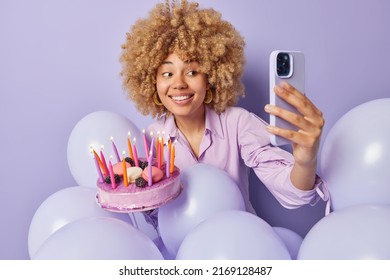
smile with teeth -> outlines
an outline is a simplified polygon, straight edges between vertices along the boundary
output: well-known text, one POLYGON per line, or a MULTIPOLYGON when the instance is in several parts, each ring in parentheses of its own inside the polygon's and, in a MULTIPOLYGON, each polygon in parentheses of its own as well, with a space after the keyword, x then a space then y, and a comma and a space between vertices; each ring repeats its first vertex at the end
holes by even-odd
POLYGON ((194 95, 182 95, 180 96, 171 96, 171 98, 175 101, 184 101, 189 99, 194 95))

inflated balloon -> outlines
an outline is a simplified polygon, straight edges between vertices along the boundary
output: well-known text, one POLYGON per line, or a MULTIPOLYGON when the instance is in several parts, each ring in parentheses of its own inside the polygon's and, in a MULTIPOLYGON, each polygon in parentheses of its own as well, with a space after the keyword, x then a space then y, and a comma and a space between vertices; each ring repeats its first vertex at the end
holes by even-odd
POLYGON ((161 237, 169 253, 175 256, 182 241, 189 231, 201 222, 210 216, 221 211, 230 210, 245 210, 245 204, 239 188, 226 172, 216 167, 204 164, 197 164, 185 169, 181 173, 181 178, 184 188, 182 194, 176 199, 160 208, 158 214, 159 226, 161 237))
POLYGON ((390 204, 390 174, 389 170, 390 154, 390 98, 385 98, 368 102, 360 105, 354 108, 341 117, 331 129, 326 138, 321 152, 320 163, 321 176, 327 181, 330 193, 332 208, 335 210, 354 205, 365 204, 390 204))
POLYGON ((104 217, 110 217, 119 219, 131 224, 130 217, 126 214, 115 213, 103 210, 96 204, 96 190, 88 187, 75 186, 63 189, 51 195, 44 201, 42 203, 36 211, 30 224, 28 236, 28 251, 31 258, 43 243, 48 238, 59 229, 69 223, 82 218, 99 216, 104 217))
POLYGON ((153 240, 153 241, 156 245, 160 251, 165 260, 174 260, 175 258, 175 256, 171 255, 167 250, 161 238, 162 237, 158 237, 154 239, 153 240))
POLYGON ((94 217, 77 220, 64 226, 49 237, 39 249, 32 259, 36 260, 40 259, 49 260, 123 260, 134 260, 138 259, 147 260, 163 260, 163 257, 154 243, 143 233, 136 229, 131 225, 115 218, 103 217, 94 217))
POLYGON ((332 212, 323 218, 312 227, 305 237, 301 245, 297 259, 334 259, 355 260, 378 259, 390 260, 390 244, 389 240, 390 232, 390 206, 380 205, 358 205, 332 212))
POLYGON ((277 234, 282 240, 286 246, 289 252, 292 259, 296 259, 300 247, 303 240, 303 238, 297 233, 289 229, 281 227, 273 227, 274 230, 277 234))
POLYGON ((159 237, 159 235, 153 224, 149 223, 148 222, 145 218, 143 212, 130 212, 129 215, 135 227, 140 230, 144 233, 152 240, 153 240, 159 237))
POLYGON ((290 254, 284 243, 268 223, 257 216, 247 212, 239 211, 222 211, 206 219, 187 234, 182 243, 176 256, 177 260, 188 260, 192 259, 203 260, 214 260, 218 259, 231 260, 250 260, 270 259, 291 260, 290 254))
POLYGON ((91 146, 100 156, 100 151, 103 144, 103 153, 107 161, 113 154, 113 161, 117 162, 115 150, 113 144, 114 143, 119 155, 122 156, 122 152, 125 150, 127 155, 130 155, 127 147, 128 132, 131 132, 131 139, 136 138, 137 151, 139 156, 145 155, 144 149, 142 149, 141 133, 139 129, 135 124, 125 117, 116 113, 108 111, 98 111, 89 114, 80 120, 73 129, 68 141, 67 154, 68 165, 73 176, 78 185, 91 187, 95 187, 98 175, 91 150, 91 146), (112 142, 110 137, 113 137, 112 142))

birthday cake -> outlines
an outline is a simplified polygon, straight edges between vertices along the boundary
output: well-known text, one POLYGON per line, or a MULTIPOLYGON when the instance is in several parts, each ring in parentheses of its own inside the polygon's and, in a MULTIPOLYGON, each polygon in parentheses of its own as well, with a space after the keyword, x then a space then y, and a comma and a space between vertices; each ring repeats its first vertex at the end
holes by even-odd
POLYGON ((107 165, 104 156, 101 152, 100 156, 94 151, 96 165, 99 175, 97 182, 97 202, 103 208, 110 211, 124 213, 151 210, 160 207, 176 197, 181 193, 182 189, 180 181, 180 170, 174 164, 174 149, 169 144, 170 150, 167 149, 167 161, 163 161, 161 157, 163 146, 158 148, 157 158, 152 158, 152 151, 148 159, 142 158, 138 159, 136 153, 130 157, 123 157, 121 160, 117 152, 117 163, 113 164, 109 161, 107 165))
POLYGON ((102 182, 97 181, 97 200, 102 208, 115 212, 128 212, 145 211, 160 207, 176 197, 181 193, 182 187, 180 183, 180 171, 176 166, 168 178, 161 170, 154 166, 152 166, 152 185, 148 186, 148 175, 149 167, 147 167, 143 170, 139 167, 132 166, 127 168, 128 172, 127 173, 129 184, 125 186, 123 178, 123 174, 117 174, 119 178, 114 188, 109 180, 102 182))

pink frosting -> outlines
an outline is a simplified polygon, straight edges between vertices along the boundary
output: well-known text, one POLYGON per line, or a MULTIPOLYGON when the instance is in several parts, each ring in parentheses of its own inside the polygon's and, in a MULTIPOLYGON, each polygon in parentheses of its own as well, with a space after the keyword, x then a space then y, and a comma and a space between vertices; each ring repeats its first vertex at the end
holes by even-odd
MULTIPOLYGON (((137 186, 133 183, 125 187, 122 182, 114 189, 112 189, 110 184, 97 182, 97 200, 101 207, 114 212, 121 212, 125 213, 139 211, 144 211, 160 207, 171 200, 177 197, 181 193, 182 189, 180 178, 180 172, 178 168, 176 168, 169 178, 165 177, 164 173, 160 170, 163 176, 158 183, 153 183, 152 187, 147 186, 143 188, 137 186)), ((155 175, 153 173, 153 181, 155 175)))

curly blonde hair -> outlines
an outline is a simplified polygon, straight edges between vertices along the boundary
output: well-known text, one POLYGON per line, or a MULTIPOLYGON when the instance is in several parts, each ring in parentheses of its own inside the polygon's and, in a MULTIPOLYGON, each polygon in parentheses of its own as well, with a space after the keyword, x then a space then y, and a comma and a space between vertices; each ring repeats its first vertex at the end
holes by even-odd
POLYGON ((227 107, 235 105, 239 97, 244 95, 244 87, 241 81, 245 61, 244 56, 245 43, 243 38, 230 23, 221 18, 221 14, 213 9, 198 9, 198 3, 184 0, 180 2, 166 0, 166 2, 158 4, 150 13, 148 18, 138 20, 127 34, 126 42, 122 46, 122 52, 120 58, 122 65, 123 86, 129 98, 135 102, 137 108, 142 114, 156 117, 167 112, 167 108, 155 104, 152 97, 157 94, 156 85, 156 77, 157 69, 169 54, 176 53, 184 61, 197 61, 200 65, 200 72, 206 74, 213 93, 213 100, 209 105, 218 113, 223 112, 227 107))

